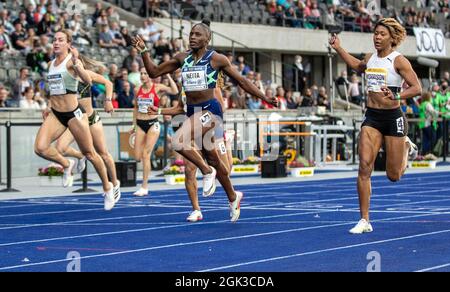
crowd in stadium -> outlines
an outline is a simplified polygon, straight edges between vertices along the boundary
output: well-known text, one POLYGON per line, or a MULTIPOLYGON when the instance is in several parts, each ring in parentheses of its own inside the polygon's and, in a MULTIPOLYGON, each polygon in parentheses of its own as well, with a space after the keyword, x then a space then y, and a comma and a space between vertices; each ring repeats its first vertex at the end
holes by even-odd
MULTIPOLYGON (((59 6, 62 1, 38 0, 32 1, 7 1, 17 5, 15 9, 7 9, 0 1, 0 53, 3 59, 8 59, 12 55, 17 56, 16 66, 21 63, 17 60, 24 59, 23 65, 16 69, 0 67, 0 107, 13 107, 41 109, 46 107, 45 90, 45 72, 52 57, 51 39, 53 34, 61 28, 72 30, 76 44, 82 49, 90 47, 107 50, 120 50, 129 55, 122 57, 119 62, 109 62, 101 73, 114 83, 114 104, 116 108, 133 108, 134 89, 140 84, 139 69, 144 65, 137 51, 131 48, 131 34, 126 27, 120 27, 120 17, 113 7, 103 8, 101 3, 96 3, 94 15, 70 14, 59 6), (11 73, 17 71, 16 76, 11 73)), ((301 26, 309 28, 324 28, 328 25, 337 25, 342 16, 355 18, 351 30, 362 31, 370 31, 376 18, 370 17, 370 21, 362 20, 362 17, 368 17, 364 1, 342 0, 296 0, 273 0, 269 1, 258 1, 254 4, 264 4, 268 12, 277 20, 276 25, 301 26), (292 15, 296 15, 303 19, 307 18, 312 27, 302 22, 292 22, 292 15), (317 7, 328 4, 326 11, 317 7), (317 21, 311 21, 316 16, 317 21)), ((254 83, 263 92, 268 96, 277 96, 281 100, 280 109, 295 109, 299 107, 322 106, 329 107, 328 88, 311 83, 305 71, 309 64, 299 56, 295 57, 295 62, 292 66, 297 80, 290 82, 292 89, 262 79, 261 72, 256 72, 243 56, 226 53, 230 60, 239 72, 254 83), (300 95, 294 93, 295 89, 299 91, 300 95)), ((167 38, 151 17, 137 30, 146 40, 153 53, 153 57, 159 62, 166 60, 178 52, 188 49, 185 40, 167 38)), ((416 26, 426 26, 434 24, 436 13, 448 16, 449 0, 425 0, 416 2, 432 7, 429 12, 416 12, 415 7, 406 7, 395 17, 408 28, 409 24, 416 26)), ((226 79, 223 92, 228 108, 256 110, 272 107, 247 94, 232 80, 226 79)), ((355 73, 348 77, 345 70, 335 83, 346 86, 350 102, 360 105, 364 102, 359 78, 355 73)), ((168 1, 149 0, 148 6, 152 15, 164 16, 168 1)), ((92 87, 95 104, 100 107, 105 91, 104 86, 96 85, 92 87)), ((177 100, 177 96, 162 96, 162 106, 170 107, 177 100)), ((180 73, 176 72, 173 77, 180 88, 180 73)), ((438 81, 436 86, 442 88, 443 81, 438 81)), ((344 21, 343 28, 348 29, 348 21, 344 21)), ((155 82, 169 82, 164 78, 155 82)), ((207 1, 185 1, 190 2, 209 2, 207 1)), ((8 61, 1 66, 6 67, 8 61)))

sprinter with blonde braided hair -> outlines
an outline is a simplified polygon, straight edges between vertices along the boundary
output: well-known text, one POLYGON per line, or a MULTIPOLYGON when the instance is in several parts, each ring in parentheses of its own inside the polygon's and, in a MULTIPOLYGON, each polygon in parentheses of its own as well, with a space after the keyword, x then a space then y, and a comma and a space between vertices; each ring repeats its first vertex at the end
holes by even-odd
POLYGON ((384 141, 386 156, 386 175, 393 182, 398 181, 406 170, 408 155, 413 159, 417 154, 417 146, 411 142, 407 135, 407 121, 400 108, 400 100, 414 97, 421 94, 421 86, 417 76, 408 60, 395 50, 406 37, 406 30, 393 18, 383 18, 376 23, 373 37, 373 41, 376 52, 367 54, 362 61, 352 56, 342 48, 338 37, 334 33, 329 42, 343 60, 354 70, 365 73, 368 94, 367 107, 361 129, 359 144, 359 155, 360 159, 357 186, 359 197, 361 219, 355 227, 351 229, 350 233, 357 234, 374 231, 369 221, 369 210, 371 191, 371 175, 376 157, 384 141), (402 92, 403 81, 409 87, 402 92))

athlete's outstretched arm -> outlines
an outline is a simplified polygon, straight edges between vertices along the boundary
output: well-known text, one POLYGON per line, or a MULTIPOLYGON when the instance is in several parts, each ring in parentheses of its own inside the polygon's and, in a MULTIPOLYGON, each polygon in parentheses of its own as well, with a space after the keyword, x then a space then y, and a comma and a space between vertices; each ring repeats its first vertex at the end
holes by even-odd
POLYGON ((363 60, 360 60, 356 58, 349 54, 346 50, 341 47, 339 37, 335 34, 334 33, 329 41, 330 46, 334 49, 345 62, 346 64, 354 70, 359 72, 363 72, 366 68, 367 62, 370 57, 371 54, 367 54, 363 60))
POLYGON ((91 78, 93 83, 102 84, 105 86, 106 92, 105 99, 104 108, 107 113, 110 113, 114 111, 114 109, 111 102, 112 101, 113 93, 113 83, 105 78, 105 77, 99 74, 89 70, 87 70, 91 78))
POLYGON ((68 67, 72 69, 81 79, 84 83, 91 85, 92 85, 92 80, 89 74, 85 68, 84 68, 83 64, 79 58, 79 54, 77 49, 73 47, 69 48, 71 55, 72 53, 72 58, 68 63, 68 67))
POLYGON ((177 106, 168 108, 160 108, 158 109, 157 107, 153 106, 148 107, 148 114, 153 115, 159 115, 157 114, 174 116, 178 115, 183 114, 185 113, 181 96, 180 95, 179 101, 177 106), (159 109, 159 113, 158 111, 159 109))
POLYGON ((140 35, 138 35, 132 39, 132 44, 140 53, 142 57, 144 64, 146 70, 150 78, 156 78, 167 73, 171 73, 180 68, 184 53, 180 53, 178 54, 168 61, 164 62, 160 65, 156 65, 152 59, 143 39, 140 35))
POLYGON ((248 93, 261 99, 275 106, 279 104, 275 97, 269 98, 264 95, 252 82, 242 76, 237 70, 233 68, 228 58, 221 54, 216 53, 213 57, 213 62, 217 64, 218 69, 223 71, 225 74, 234 79, 238 82, 238 85, 248 93))
POLYGON ((418 79, 417 75, 413 69, 408 59, 403 56, 398 56, 394 62, 395 67, 400 75, 404 78, 405 82, 410 86, 407 89, 401 92, 400 97, 401 99, 405 99, 415 97, 421 95, 422 91, 422 87, 418 79))

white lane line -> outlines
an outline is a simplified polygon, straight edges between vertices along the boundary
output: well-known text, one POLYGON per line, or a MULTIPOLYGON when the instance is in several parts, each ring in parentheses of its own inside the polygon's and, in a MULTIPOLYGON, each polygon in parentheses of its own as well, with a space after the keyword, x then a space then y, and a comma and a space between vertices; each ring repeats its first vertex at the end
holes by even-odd
MULTIPOLYGON (((101 254, 86 256, 74 259, 63 259, 41 262, 26 264, 11 266, 1 267, 0 270, 7 270, 25 267, 35 266, 69 261, 111 256, 147 251, 156 250, 167 248, 180 247, 202 244, 218 242, 248 238, 252 238, 296 232, 325 228, 335 227, 349 225, 349 223, 340 223, 338 224, 332 224, 301 228, 290 229, 284 230, 261 233, 221 238, 190 242, 179 243, 131 250, 101 254)), ((407 216, 394 218, 375 220, 371 222, 386 221, 409 218, 422 217, 426 215, 414 215, 412 216, 407 216)), ((426 235, 438 234, 439 233, 450 232, 450 230, 428 233, 426 235)), ((164 227, 165 228, 170 228, 189 225, 192 226, 192 224, 183 224, 183 225, 164 227)), ((139 231, 145 231, 151 229, 157 229, 155 228, 140 229, 139 231)), ((128 231, 118 232, 121 233, 125 233, 128 231)), ((391 241, 396 240, 400 240, 398 239, 391 239, 391 241)), ((405 239, 410 237, 401 237, 405 239)), ((416 235, 417 238, 420 235, 416 235)), ((339 249, 338 247, 333 249, 339 249)), ((199 226, 200 224, 195 225, 199 226)))

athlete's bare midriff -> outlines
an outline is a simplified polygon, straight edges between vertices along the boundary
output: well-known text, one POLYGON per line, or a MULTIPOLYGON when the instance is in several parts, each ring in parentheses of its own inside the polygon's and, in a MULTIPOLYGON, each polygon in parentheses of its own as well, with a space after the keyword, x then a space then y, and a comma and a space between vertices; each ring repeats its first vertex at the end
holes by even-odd
POLYGON ((200 91, 190 92, 186 92, 186 94, 187 104, 191 105, 193 104, 197 104, 205 102, 213 98, 214 98, 214 88, 210 89, 208 89, 200 91))
POLYGON ((79 99, 79 104, 82 106, 86 113, 88 117, 92 115, 94 111, 93 107, 92 106, 92 101, 91 97, 85 97, 87 98, 83 98, 79 99))
POLYGON ((396 100, 391 100, 385 96, 383 92, 369 92, 368 97, 367 107, 377 109, 395 109, 399 107, 400 107, 400 101, 396 100))
POLYGON ((51 108, 59 112, 68 112, 73 111, 77 108, 78 104, 78 96, 75 94, 67 94, 63 95, 58 95, 50 96, 51 106, 51 108))

